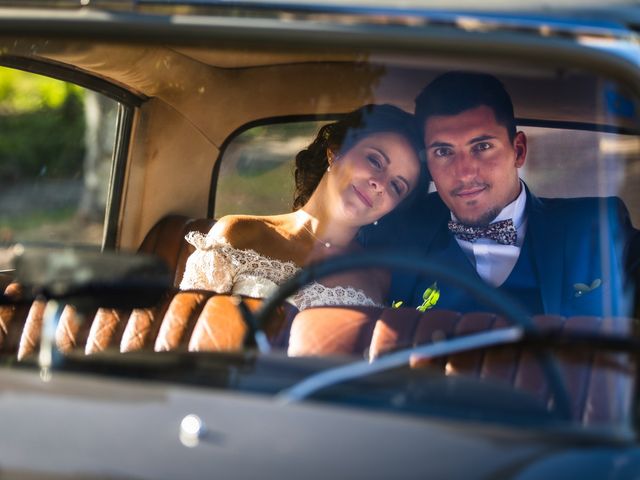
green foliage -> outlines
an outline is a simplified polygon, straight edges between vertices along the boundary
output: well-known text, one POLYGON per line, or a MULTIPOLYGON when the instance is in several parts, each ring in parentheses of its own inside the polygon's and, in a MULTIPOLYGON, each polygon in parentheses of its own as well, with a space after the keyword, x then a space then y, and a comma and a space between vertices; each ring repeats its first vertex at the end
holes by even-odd
POLYGON ((323 122, 310 121, 271 124, 251 128, 232 140, 222 159, 222 167, 216 193, 215 217, 237 213, 261 215, 290 212, 293 201, 294 181, 294 159, 299 150, 306 147, 315 137, 323 122))
POLYGON ((242 141, 246 142, 255 141, 279 140, 283 138, 305 137, 312 141, 321 127, 328 121, 305 120, 290 122, 269 124, 253 127, 241 133, 233 142, 242 141))
POLYGON ((64 104, 70 94, 82 97, 83 91, 81 87, 61 81, 31 73, 4 67, 0 67, 0 111, 7 112, 21 113, 38 111, 44 108, 59 108, 64 104))
POLYGON ((215 216, 219 218, 224 215, 241 213, 243 214, 264 215, 290 212, 293 199, 293 176, 290 164, 286 163, 276 168, 254 176, 229 175, 225 177, 224 181, 218 183, 216 197, 215 216))
POLYGON ((50 178, 74 175, 81 173, 84 153, 84 125, 83 90, 75 85, 22 71, 0 68, 0 180, 14 180, 45 175, 50 178))
MULTIPOLYGON (((16 234, 22 234, 42 227, 42 225, 59 223, 71 219, 77 210, 71 207, 67 207, 54 210, 34 210, 25 215, 10 218, 8 217, 0 216, 0 229, 7 229, 16 234)), ((32 239, 30 237, 24 238, 24 235, 20 235, 20 240, 32 239)), ((39 236, 34 236, 33 239, 37 240, 39 236)))

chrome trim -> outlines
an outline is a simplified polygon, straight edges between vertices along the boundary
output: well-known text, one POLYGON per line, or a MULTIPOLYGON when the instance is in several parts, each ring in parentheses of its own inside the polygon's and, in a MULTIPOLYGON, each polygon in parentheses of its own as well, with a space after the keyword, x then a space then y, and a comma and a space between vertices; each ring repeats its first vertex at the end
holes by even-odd
POLYGON ((134 17, 152 23, 160 18, 171 18, 171 24, 190 24, 201 26, 212 18, 237 18, 245 22, 274 20, 281 24, 343 25, 352 29, 361 26, 391 26, 415 29, 427 27, 436 27, 478 32, 511 32, 530 33, 545 37, 571 37, 588 36, 627 40, 636 36, 629 27, 621 14, 614 14, 608 19, 595 11, 576 20, 571 14, 585 11, 577 8, 560 11, 519 11, 515 9, 480 11, 451 7, 446 10, 431 6, 425 9, 422 3, 415 6, 387 6, 326 4, 318 2, 262 2, 252 1, 230 2, 220 1, 216 2, 188 1, 170 2, 158 0, 137 0, 133 2, 122 2, 93 0, 83 5, 78 2, 56 7, 49 2, 32 2, 40 8, 3 7, 0 0, 0 16, 12 17, 17 21, 29 19, 38 20, 82 22, 93 21, 119 23, 129 23, 134 17))

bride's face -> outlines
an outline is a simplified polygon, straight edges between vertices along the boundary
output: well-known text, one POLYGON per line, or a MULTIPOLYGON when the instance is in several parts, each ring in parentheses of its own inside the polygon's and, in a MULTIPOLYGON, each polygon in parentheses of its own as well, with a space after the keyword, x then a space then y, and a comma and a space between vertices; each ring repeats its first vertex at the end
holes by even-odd
POLYGON ((331 169, 328 173, 329 201, 339 208, 335 211, 353 225, 362 226, 373 222, 392 210, 417 186, 420 168, 418 155, 409 142, 403 135, 391 132, 382 132, 369 135, 359 141, 332 162, 331 169))

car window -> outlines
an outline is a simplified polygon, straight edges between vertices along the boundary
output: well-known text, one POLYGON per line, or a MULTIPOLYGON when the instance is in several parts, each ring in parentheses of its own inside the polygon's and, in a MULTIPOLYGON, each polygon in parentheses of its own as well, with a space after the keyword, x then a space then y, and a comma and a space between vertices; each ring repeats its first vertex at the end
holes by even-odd
MULTIPOLYGON (((527 162, 520 172, 522 178, 539 196, 565 198, 595 196, 620 196, 629 209, 634 225, 640 224, 640 191, 631 187, 640 181, 640 144, 636 135, 569 128, 538 127, 520 124, 519 128, 527 134, 529 149, 527 162)), ((230 214, 242 213, 260 215, 290 211, 294 188, 295 155, 312 141, 318 130, 328 121, 298 121, 283 123, 268 123, 243 130, 228 142, 219 159, 220 169, 215 190, 215 218, 230 214)))
POLYGON ((248 128, 232 138, 220 156, 220 169, 216 184, 214 217, 219 218, 224 215, 241 213, 260 215, 289 212, 293 201, 295 160, 295 155, 312 141, 320 127, 326 122, 312 120, 281 123, 269 123, 248 128))
POLYGON ((638 167, 640 159, 640 146, 637 135, 570 129, 560 129, 523 126, 529 141, 528 161, 521 171, 521 176, 538 196, 556 198, 599 196, 618 196, 623 199, 630 213, 634 225, 640 225, 640 192, 632 186, 640 183, 640 171, 638 167))
MULTIPOLYGON (((24 71, 0 67, 0 177, 3 187, 0 191, 0 240, 4 243, 26 242, 37 243, 80 244, 102 247, 105 211, 113 153, 116 127, 117 103, 103 95, 71 83, 24 71)), ((4 248, 0 250, 0 269, 9 268, 9 250, 4 248)))

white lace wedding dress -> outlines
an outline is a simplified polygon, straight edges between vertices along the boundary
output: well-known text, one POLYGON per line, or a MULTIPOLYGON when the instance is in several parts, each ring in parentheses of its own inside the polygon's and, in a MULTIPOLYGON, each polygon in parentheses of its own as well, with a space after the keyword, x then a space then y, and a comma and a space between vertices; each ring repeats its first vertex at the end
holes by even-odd
MULTIPOLYGON (((195 289, 204 289, 223 294, 235 294, 258 298, 266 298, 280 285, 297 273, 301 269, 294 263, 268 258, 252 250, 240 250, 219 239, 212 238, 199 232, 191 232, 184 238, 196 248, 187 261, 180 289, 184 290, 195 289)), ((317 282, 312 282, 287 300, 300 311, 310 307, 339 305, 350 306, 377 306, 379 305, 361 290, 348 286, 327 287, 317 282)))

